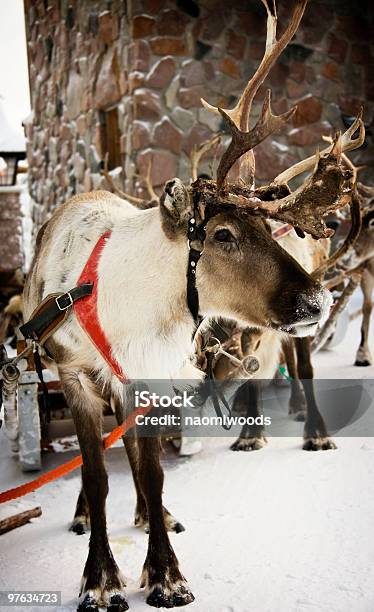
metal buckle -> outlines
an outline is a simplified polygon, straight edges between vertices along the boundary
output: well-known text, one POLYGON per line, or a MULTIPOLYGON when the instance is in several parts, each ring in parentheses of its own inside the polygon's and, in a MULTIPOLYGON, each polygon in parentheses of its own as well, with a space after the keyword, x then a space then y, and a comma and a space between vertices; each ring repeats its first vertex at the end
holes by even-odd
POLYGON ((55 298, 55 301, 57 306, 60 311, 64 311, 65 310, 73 305, 73 299, 69 291, 67 293, 55 298), (63 298, 67 296, 68 297, 70 301, 67 305, 63 306, 60 306, 59 301, 62 297, 63 298))

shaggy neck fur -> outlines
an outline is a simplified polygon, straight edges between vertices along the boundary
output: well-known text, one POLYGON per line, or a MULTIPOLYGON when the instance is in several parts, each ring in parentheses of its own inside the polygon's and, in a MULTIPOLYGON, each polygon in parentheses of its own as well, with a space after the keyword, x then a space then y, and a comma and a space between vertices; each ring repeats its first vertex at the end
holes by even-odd
POLYGON ((124 362, 126 371, 130 377, 139 376, 150 378, 162 378, 176 375, 190 349, 192 332, 194 325, 186 304, 186 286, 187 244, 184 238, 173 241, 168 239, 161 228, 159 210, 152 209, 115 226, 100 261, 99 272, 100 283, 98 308, 101 324, 112 346, 114 355, 120 363, 124 362))

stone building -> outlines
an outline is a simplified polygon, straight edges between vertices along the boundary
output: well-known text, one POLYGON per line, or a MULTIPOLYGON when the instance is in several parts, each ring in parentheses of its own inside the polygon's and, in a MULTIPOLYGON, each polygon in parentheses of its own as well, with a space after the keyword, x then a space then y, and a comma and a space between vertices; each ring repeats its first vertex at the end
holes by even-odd
POLYGON ((0 161, 3 161, 0 165, 0 305, 2 288, 12 279, 16 270, 22 269, 24 262, 24 253, 22 215, 22 206, 21 202, 22 186, 15 184, 16 176, 17 161, 25 157, 25 138, 12 128, 7 119, 0 102, 0 161))
MULTIPOLYGON (((144 195, 144 177, 152 160, 152 183, 157 188, 176 174, 187 181, 190 171, 189 155, 193 145, 203 141, 220 128, 220 120, 201 107, 200 96, 223 107, 233 105, 245 82, 257 66, 263 54, 266 22, 264 8, 258 0, 84 0, 24 0, 28 47, 31 95, 33 112, 26 126, 30 192, 34 202, 34 219, 38 227, 53 209, 72 194, 105 185, 100 172, 101 162, 106 152, 119 184, 127 193, 144 195)), ((313 152, 325 133, 344 128, 363 103, 367 128, 366 147, 353 155, 356 162, 367 165, 365 180, 372 182, 374 151, 372 135, 374 108, 374 54, 373 45, 374 11, 369 0, 311 0, 295 37, 271 72, 265 84, 273 89, 273 109, 279 113, 297 103, 298 109, 290 124, 278 135, 268 140, 257 149, 257 176, 260 181, 269 180, 286 167, 313 152)), ((280 29, 286 24, 292 1, 278 0, 280 29)), ((266 87, 261 87, 254 109, 257 113, 266 87)), ((210 172, 213 161, 207 159, 202 169, 210 172)))

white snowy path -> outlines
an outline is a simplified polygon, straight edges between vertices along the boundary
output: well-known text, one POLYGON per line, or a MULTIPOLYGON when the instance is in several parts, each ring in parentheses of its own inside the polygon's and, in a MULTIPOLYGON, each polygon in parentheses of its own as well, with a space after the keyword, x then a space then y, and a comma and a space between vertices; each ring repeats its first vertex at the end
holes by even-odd
MULTIPOLYGON (((206 439, 202 453, 187 460, 165 459, 165 504, 185 525, 186 533, 170 535, 183 572, 188 578, 196 599, 194 603, 180 610, 210 612, 374 612, 374 547, 372 534, 374 525, 374 438, 337 438, 339 450, 310 453, 301 450, 301 438, 272 438, 265 449, 251 453, 233 453, 228 450, 230 438, 206 439)), ((30 524, 0 537, 0 590, 62 590, 62 606, 55 608, 55 612, 71 612, 75 611, 80 578, 87 552, 88 536, 77 536, 68 532, 67 527, 72 516, 79 486, 79 473, 73 474, 1 509, 2 515, 37 505, 42 506, 43 516, 30 524)), ((116 560, 128 579, 128 599, 132 612, 150 611, 137 584, 146 552, 147 536, 133 527, 134 494, 124 452, 118 448, 108 451, 107 462, 110 479, 108 506, 109 537, 116 560)), ((374 367, 360 369, 351 367, 358 339, 359 319, 351 324, 343 344, 333 351, 319 354, 315 360, 319 377, 374 377, 374 367)), ((27 479, 8 456, 5 440, 0 438, 1 473, 0 490, 27 479)), ((45 467, 49 468, 71 456, 67 454, 47 456, 45 467)), ((38 612, 41 608, 13 608, 9 610, 38 612)))

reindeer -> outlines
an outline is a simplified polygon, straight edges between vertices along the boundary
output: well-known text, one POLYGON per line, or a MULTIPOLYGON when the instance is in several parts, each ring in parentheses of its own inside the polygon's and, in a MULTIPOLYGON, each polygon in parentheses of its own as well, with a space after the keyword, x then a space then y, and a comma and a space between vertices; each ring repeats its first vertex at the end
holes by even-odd
POLYGON ((364 210, 362 220, 362 227, 359 235, 355 243, 342 261, 342 268, 350 270, 360 267, 364 267, 363 268, 360 284, 363 295, 363 315, 361 329, 361 338, 355 361, 356 366, 366 367, 372 365, 373 362, 368 342, 369 340, 369 327, 373 304, 372 299, 372 294, 374 286, 374 209, 372 205, 364 210))
MULTIPOLYGON (((357 184, 355 195, 362 212, 362 217, 360 229, 355 240, 338 250, 343 252, 342 256, 336 257, 337 269, 352 275, 356 269, 361 273, 360 284, 363 295, 363 316, 361 328, 361 338, 355 361, 355 366, 366 367, 372 365, 372 358, 368 343, 370 319, 372 310, 372 293, 374 285, 374 188, 357 181, 358 172, 365 167, 354 165, 347 155, 343 153, 342 159, 347 167, 352 170, 354 180, 357 184)), ((323 139, 332 142, 327 136, 323 139)), ((334 278, 329 284, 334 283, 334 278)))
MULTIPOLYGON (((251 177, 253 166, 247 166, 253 148, 287 121, 295 109, 276 117, 270 110, 270 93, 266 96, 260 117, 254 127, 249 130, 248 117, 253 97, 272 66, 296 31, 306 5, 306 0, 297 0, 289 24, 280 39, 276 39, 274 5, 264 0, 268 15, 268 37, 264 58, 233 111, 218 110, 228 122, 233 134, 232 142, 221 158, 216 181, 199 179, 187 188, 177 177, 165 184, 159 207, 141 211, 115 195, 102 191, 80 194, 59 207, 39 232, 34 258, 24 290, 24 311, 26 321, 45 296, 64 294, 76 285, 97 241, 104 245, 97 262, 95 283, 97 318, 110 350, 111 359, 129 380, 175 377, 188 357, 197 316, 223 316, 301 337, 312 332, 329 309, 331 295, 272 239, 264 219, 271 218, 291 223, 301 231, 320 238, 330 235, 321 217, 351 201, 351 174, 340 167, 340 137, 319 160, 311 159, 305 164, 316 171, 293 193, 283 183, 255 189, 249 184, 229 184, 227 175, 234 162, 242 157, 251 177)), ((63 389, 74 419, 83 459, 81 501, 87 503, 91 529, 88 555, 83 574, 79 612, 96 611, 102 605, 112 612, 129 609, 124 592, 125 581, 113 557, 107 537, 105 506, 108 489, 101 436, 102 403, 109 398, 115 407, 119 422, 129 407, 121 380, 81 327, 72 306, 67 306, 68 314, 63 324, 45 342, 46 349, 57 365, 63 389)), ((162 505, 163 472, 159 460, 159 441, 157 436, 143 437, 137 427, 132 438, 126 437, 125 442, 138 496, 136 522, 149 524, 149 544, 140 584, 147 589, 147 604, 157 607, 182 606, 192 602, 194 598, 182 573, 168 537, 167 529, 179 530, 162 505)))

